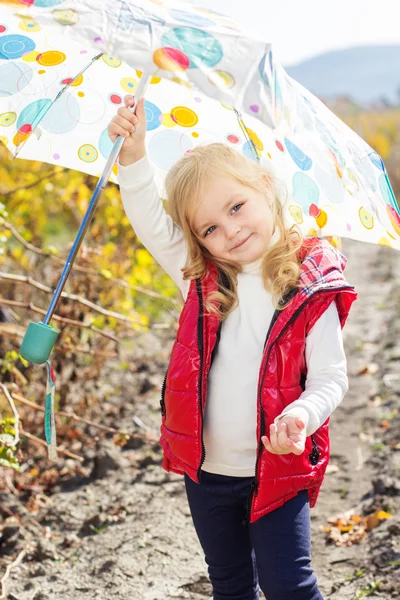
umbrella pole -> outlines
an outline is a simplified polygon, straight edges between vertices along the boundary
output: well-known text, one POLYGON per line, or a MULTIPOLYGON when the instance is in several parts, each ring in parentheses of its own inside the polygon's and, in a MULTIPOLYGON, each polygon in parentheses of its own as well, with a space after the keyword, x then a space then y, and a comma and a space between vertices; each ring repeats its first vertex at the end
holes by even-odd
MULTIPOLYGON (((124 141, 123 137, 119 136, 114 144, 101 176, 96 187, 91 200, 64 267, 45 317, 43 321, 39 323, 30 322, 21 346, 20 353, 22 357, 31 362, 38 364, 42 364, 46 362, 51 352, 57 338, 59 331, 49 325, 52 318, 76 257, 78 253, 84 237, 93 217, 102 193, 109 179, 113 167, 118 157, 124 141)), ((151 75, 143 74, 140 81, 135 97, 135 103, 131 110, 134 112, 136 108, 138 100, 144 95, 150 81, 151 75)))

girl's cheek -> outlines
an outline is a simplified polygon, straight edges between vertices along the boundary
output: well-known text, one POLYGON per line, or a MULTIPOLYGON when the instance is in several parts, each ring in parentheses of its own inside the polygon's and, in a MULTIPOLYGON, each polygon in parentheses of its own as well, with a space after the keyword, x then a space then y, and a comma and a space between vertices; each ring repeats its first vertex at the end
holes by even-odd
POLYGON ((208 238, 204 238, 203 242, 203 246, 207 249, 210 250, 213 246, 212 241, 207 237, 208 238))

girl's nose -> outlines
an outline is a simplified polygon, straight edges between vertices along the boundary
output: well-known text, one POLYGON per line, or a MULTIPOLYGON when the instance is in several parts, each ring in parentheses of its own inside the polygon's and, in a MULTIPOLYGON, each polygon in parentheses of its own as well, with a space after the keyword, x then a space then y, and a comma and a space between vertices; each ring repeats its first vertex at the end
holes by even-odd
POLYGON ((239 232, 240 234, 241 229, 242 228, 237 225, 231 225, 227 227, 226 228, 226 233, 227 237, 229 240, 234 238, 239 232))

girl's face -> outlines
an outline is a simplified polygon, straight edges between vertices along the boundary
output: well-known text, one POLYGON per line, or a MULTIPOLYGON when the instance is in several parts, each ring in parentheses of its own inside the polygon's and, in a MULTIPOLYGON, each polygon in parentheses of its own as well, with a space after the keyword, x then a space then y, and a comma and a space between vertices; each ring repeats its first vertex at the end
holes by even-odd
POLYGON ((194 217, 194 229, 200 243, 216 258, 234 261, 242 265, 256 261, 264 254, 267 249, 274 230, 273 216, 268 201, 267 196, 270 189, 267 183, 263 181, 265 188, 265 193, 259 192, 228 177, 214 178, 208 186, 194 217))

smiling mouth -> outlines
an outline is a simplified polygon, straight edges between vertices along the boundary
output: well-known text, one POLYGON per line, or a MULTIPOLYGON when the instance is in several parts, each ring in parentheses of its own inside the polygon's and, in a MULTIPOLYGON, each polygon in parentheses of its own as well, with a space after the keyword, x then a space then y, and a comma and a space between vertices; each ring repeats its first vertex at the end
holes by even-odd
POLYGON ((249 240, 252 235, 251 233, 249 236, 232 248, 232 250, 238 249, 238 248, 242 246, 249 240))

